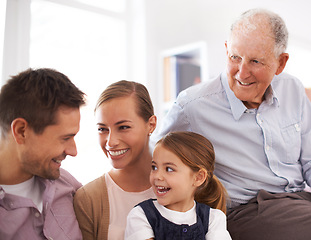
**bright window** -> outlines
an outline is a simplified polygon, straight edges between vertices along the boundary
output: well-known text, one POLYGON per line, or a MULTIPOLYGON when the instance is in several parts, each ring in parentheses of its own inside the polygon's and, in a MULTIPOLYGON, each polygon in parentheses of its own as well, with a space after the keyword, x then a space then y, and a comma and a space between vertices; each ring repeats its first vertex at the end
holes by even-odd
MULTIPOLYGON (((0 78, 2 75, 2 63, 3 57, 2 59, 3 53, 3 49, 4 39, 5 19, 6 13, 5 15, 6 7, 6 1, 0 1, 0 78)), ((0 79, 0 84, 1 82, 1 77, 0 79)))
MULTIPOLYGON (((62 163, 62 167, 66 169, 80 181, 84 184, 103 174, 105 172, 110 169, 110 164, 103 153, 98 142, 97 131, 94 119, 94 110, 95 103, 101 92, 111 83, 123 79, 127 79, 126 64, 126 23, 122 15, 113 17, 113 14, 106 15, 101 13, 100 11, 96 12, 61 4, 43 0, 32 0, 31 7, 30 50, 29 55, 31 68, 44 67, 53 68, 65 74, 83 91, 87 94, 88 103, 86 107, 82 108, 80 130, 75 139, 77 144, 78 154, 75 158, 69 157, 62 163)), ((117 2, 121 3, 122 1, 102 1, 107 4, 111 3, 112 8, 117 8, 117 2)), ((123 8, 119 4, 119 10, 123 8)), ((90 1, 84 1, 86 4, 90 1)))

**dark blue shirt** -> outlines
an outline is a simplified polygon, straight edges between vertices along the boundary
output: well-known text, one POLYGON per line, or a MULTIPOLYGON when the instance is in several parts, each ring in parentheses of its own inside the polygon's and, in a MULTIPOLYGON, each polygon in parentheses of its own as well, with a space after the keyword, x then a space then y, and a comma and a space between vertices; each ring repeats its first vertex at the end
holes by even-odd
POLYGON ((191 240, 195 239, 197 240, 201 239, 205 240, 205 236, 208 231, 209 222, 210 206, 196 202, 197 222, 190 226, 186 224, 178 225, 171 222, 162 216, 156 208, 153 203, 153 199, 149 199, 139 204, 143 210, 146 216, 148 221, 152 228, 154 233, 155 239, 162 240, 168 239, 171 240, 177 239, 180 240, 184 240, 188 239, 191 240))

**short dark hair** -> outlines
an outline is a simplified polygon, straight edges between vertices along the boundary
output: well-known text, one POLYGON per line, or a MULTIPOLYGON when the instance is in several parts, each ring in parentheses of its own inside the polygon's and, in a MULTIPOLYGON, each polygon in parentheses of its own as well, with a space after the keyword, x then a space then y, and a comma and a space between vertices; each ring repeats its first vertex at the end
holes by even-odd
POLYGON ((0 95, 0 124, 2 136, 5 136, 10 129, 10 126, 13 120, 20 117, 25 119, 29 125, 37 134, 42 133, 45 127, 56 123, 55 114, 61 105, 62 106, 73 108, 78 108, 85 104, 85 94, 81 91, 71 82, 67 76, 53 69, 46 68, 42 68, 34 70, 30 68, 12 77, 11 77, 3 87, 2 87, 0 95))

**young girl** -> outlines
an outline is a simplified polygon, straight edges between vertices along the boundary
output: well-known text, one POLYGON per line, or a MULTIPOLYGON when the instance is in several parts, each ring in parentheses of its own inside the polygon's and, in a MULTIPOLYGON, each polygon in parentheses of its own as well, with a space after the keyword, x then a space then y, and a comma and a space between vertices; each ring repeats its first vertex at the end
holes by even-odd
POLYGON ((95 113, 100 145, 102 149, 111 162, 113 168, 107 173, 79 189, 76 194, 74 200, 74 205, 76 214, 83 236, 83 240, 104 239, 123 240, 126 223, 126 218, 129 212, 135 205, 144 200, 154 196, 149 179, 152 158, 149 148, 149 138, 156 126, 156 118, 153 111, 153 106, 148 92, 144 85, 138 83, 123 80, 112 84, 105 89, 99 98, 95 109, 95 113))
POLYGON ((150 180, 153 190, 156 195, 156 200, 150 199, 143 202, 131 210, 127 219, 127 226, 125 232, 125 239, 133 239, 137 240, 148 239, 194 239, 227 240, 231 238, 226 228, 226 190, 217 178, 213 174, 215 157, 212 144, 203 136, 192 132, 171 132, 158 141, 154 150, 150 180))

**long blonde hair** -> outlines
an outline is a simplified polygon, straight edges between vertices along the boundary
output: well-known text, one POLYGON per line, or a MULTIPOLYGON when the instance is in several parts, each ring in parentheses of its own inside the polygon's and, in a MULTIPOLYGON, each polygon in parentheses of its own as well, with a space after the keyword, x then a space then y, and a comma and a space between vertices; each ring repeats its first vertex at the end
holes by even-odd
POLYGON ((215 161, 215 154, 213 146, 211 142, 203 136, 199 134, 192 132, 170 132, 156 143, 160 145, 175 154, 182 162, 188 166, 195 172, 197 172, 201 169, 205 169, 207 173, 207 177, 203 184, 197 188, 194 195, 194 199, 198 202, 206 204, 213 208, 219 209, 226 213, 226 205, 227 193, 225 188, 216 176, 213 174, 215 161))

